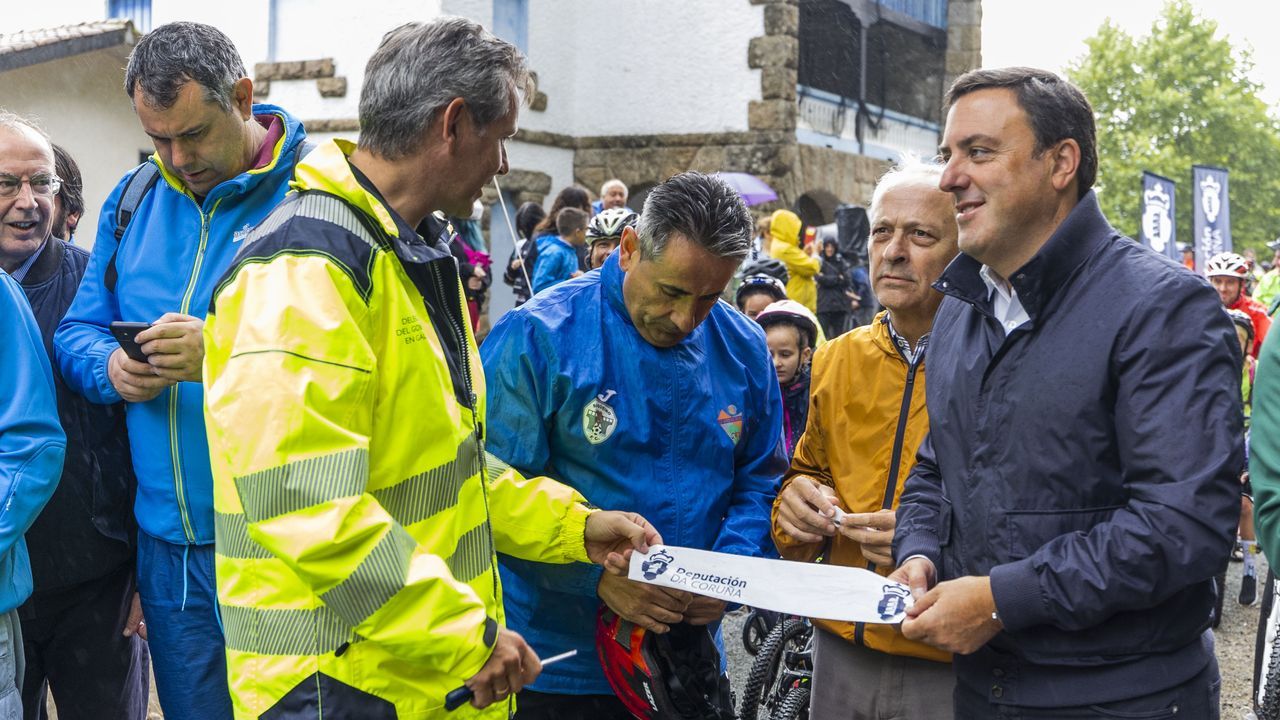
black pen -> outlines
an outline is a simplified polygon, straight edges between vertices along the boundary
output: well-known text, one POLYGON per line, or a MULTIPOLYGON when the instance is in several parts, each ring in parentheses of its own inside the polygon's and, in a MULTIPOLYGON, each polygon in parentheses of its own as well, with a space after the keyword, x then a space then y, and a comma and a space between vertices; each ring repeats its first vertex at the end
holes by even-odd
MULTIPOLYGON (((452 711, 471 700, 474 694, 472 690, 467 686, 463 685, 447 694, 445 701, 445 710, 452 711)), ((540 661, 543 668, 555 663, 573 657, 578 653, 577 649, 573 649, 540 661)))

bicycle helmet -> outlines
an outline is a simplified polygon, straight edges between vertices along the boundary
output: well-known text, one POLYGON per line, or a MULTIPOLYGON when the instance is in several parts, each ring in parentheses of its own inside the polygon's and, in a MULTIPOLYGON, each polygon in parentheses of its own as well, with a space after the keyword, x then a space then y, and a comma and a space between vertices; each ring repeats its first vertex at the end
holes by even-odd
POLYGON ((742 263, 738 275, 745 278, 762 275, 773 277, 780 281, 784 286, 789 280, 789 273, 782 261, 769 257, 762 257, 742 263))
POLYGON ((1224 252, 1213 256, 1207 263, 1205 271, 1206 278, 1219 276, 1232 277, 1243 280, 1247 278, 1249 270, 1249 263, 1247 259, 1238 254, 1230 252, 1224 252))
POLYGON ((1241 310, 1235 309, 1229 309, 1225 311, 1236 326, 1245 330, 1251 346, 1255 336, 1255 327, 1252 319, 1248 314, 1241 310))
POLYGON ((816 348, 819 327, 816 317, 803 305, 796 301, 787 299, 770 304, 756 316, 756 322, 766 329, 775 324, 788 323, 798 326, 803 329, 805 334, 804 339, 808 341, 808 347, 812 349, 816 348))
POLYGON ((595 215, 588 225, 586 237, 588 245, 599 239, 609 239, 620 238, 624 228, 629 227, 635 228, 639 215, 628 207, 606 209, 595 215))
POLYGON ((776 278, 769 275, 751 275, 743 278, 742 282, 735 293, 735 304, 741 309, 744 297, 754 292, 763 292, 771 296, 774 302, 786 299, 785 285, 776 278))
POLYGON ((602 605, 597 620, 596 646, 604 673, 616 695, 632 715, 639 720, 731 720, 735 717, 728 679, 720 670, 720 655, 709 628, 681 623, 673 625, 668 633, 656 634, 621 618, 602 605))

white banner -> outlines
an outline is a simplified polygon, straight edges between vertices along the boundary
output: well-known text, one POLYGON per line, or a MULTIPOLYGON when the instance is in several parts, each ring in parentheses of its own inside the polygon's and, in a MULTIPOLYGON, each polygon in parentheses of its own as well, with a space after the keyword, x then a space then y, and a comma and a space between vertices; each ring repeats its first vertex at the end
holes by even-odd
POLYGON ((734 603, 806 617, 856 622, 895 624, 901 622, 913 601, 908 588, 868 570, 858 568, 747 557, 674 546, 652 546, 648 554, 632 553, 629 570, 629 579, 712 597, 734 603))

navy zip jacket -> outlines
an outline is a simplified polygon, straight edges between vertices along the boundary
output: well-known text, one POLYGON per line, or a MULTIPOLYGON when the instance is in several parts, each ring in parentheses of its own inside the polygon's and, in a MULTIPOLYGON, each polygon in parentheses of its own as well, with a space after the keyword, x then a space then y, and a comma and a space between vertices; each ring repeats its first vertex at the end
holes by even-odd
MULTIPOLYGON (((102 577, 134 559, 136 530, 132 508, 135 484, 122 403, 107 405, 93 403, 68 389, 56 364, 53 368, 60 422, 66 435, 65 461, 60 483, 50 500, 26 534, 37 601, 41 592, 56 590, 102 577)), ((73 244, 51 237, 20 284, 30 303, 49 358, 53 364, 53 334, 73 299, 89 261, 89 253, 73 244)), ((24 609, 24 617, 33 616, 40 609, 30 602, 24 609)))
POLYGON ((1206 281, 1119 234, 1105 220, 1091 191, 1077 205, 1036 256, 1009 279, 1031 320, 1006 336, 996 319, 976 259, 961 254, 934 285, 946 295, 933 324, 927 369, 927 405, 932 427, 901 497, 894 548, 897 562, 918 554, 933 560, 940 580, 989 575, 1003 630, 979 652, 954 658, 958 681, 995 703, 1034 707, 1068 707, 1121 700, 1175 686, 1198 674, 1212 658, 1213 575, 1226 564, 1239 513, 1239 471, 1242 462, 1239 352, 1232 325, 1206 281))

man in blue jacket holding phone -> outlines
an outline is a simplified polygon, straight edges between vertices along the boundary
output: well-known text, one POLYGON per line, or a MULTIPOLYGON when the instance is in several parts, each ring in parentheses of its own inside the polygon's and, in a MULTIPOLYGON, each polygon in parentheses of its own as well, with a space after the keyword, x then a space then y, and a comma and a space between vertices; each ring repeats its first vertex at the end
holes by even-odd
POLYGON ((175 21, 144 35, 131 54, 124 83, 143 129, 152 139, 157 153, 122 179, 103 207, 96 240, 83 282, 55 337, 58 364, 68 385, 95 403, 126 401, 128 429, 138 484, 135 512, 139 527, 138 572, 139 592, 161 705, 167 715, 220 719, 232 716, 214 577, 214 514, 209 451, 204 428, 201 333, 212 293, 248 233, 285 195, 305 134, 299 122, 279 107, 252 103, 253 88, 237 50, 225 34, 207 25, 175 21), (113 321, 148 322, 153 325, 135 336, 147 362, 129 358, 108 329, 113 321), (137 177, 153 177, 154 186, 134 182, 137 177), (120 208, 130 211, 125 225, 120 208))

